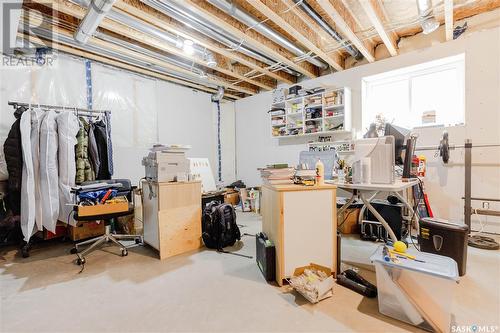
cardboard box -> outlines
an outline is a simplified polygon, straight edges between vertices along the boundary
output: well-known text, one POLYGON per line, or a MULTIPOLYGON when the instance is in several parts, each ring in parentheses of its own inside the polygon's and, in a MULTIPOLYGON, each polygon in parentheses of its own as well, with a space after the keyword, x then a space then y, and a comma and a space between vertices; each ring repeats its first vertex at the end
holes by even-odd
POLYGON ((343 234, 360 234, 360 227, 358 223, 358 219, 360 211, 360 208, 348 208, 339 217, 337 222, 339 227, 339 231, 343 234))
POLYGON ((72 241, 77 241, 89 238, 100 236, 105 233, 105 221, 81 221, 75 226, 68 225, 68 235, 72 241))
POLYGON ((67 224, 63 222, 58 221, 56 225, 55 233, 53 233, 44 228, 43 231, 43 238, 44 240, 48 240, 52 239, 59 238, 66 236, 67 232, 67 224))
MULTIPOLYGON (((312 263, 310 265, 296 268, 293 275, 295 277, 290 279, 290 285, 298 292, 313 304, 318 302, 326 298, 333 296, 333 290, 334 282, 331 269, 323 266, 312 263), (313 271, 322 271, 327 276, 322 280, 313 280, 307 279, 307 286, 304 286, 303 283, 296 284, 296 282, 294 278, 298 277, 304 273, 306 269, 313 271)), ((299 279, 299 281, 304 281, 304 279, 299 279)))
POLYGON ((117 213, 126 212, 129 210, 129 202, 117 202, 119 203, 104 204, 100 205, 88 206, 78 206, 78 215, 82 217, 87 216, 98 216, 117 213))
POLYGON ((234 206, 238 204, 240 200, 238 192, 227 192, 224 197, 224 202, 230 204, 234 206))

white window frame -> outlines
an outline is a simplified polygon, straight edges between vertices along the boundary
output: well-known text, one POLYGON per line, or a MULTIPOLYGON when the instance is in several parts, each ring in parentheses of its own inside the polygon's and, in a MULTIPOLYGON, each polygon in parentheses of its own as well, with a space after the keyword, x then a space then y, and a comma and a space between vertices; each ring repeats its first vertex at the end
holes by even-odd
POLYGON ((415 112, 412 101, 412 79, 420 76, 447 70, 454 69, 458 71, 459 97, 462 101, 461 106, 461 110, 456 110, 463 115, 463 122, 456 124, 437 124, 428 126, 422 125, 416 126, 413 128, 444 127, 464 126, 466 121, 465 110, 465 53, 457 55, 398 69, 362 78, 362 128, 369 126, 365 122, 365 117, 368 112, 369 98, 369 93, 372 86, 400 81, 408 81, 409 107, 410 113, 415 112))

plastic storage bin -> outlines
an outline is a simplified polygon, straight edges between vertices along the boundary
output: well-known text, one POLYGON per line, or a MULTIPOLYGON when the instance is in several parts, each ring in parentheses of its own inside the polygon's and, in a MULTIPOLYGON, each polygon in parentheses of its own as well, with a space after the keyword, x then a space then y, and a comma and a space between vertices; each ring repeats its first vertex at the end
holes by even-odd
POLYGON ((398 262, 384 261, 381 245, 370 259, 375 264, 378 293, 378 301, 380 313, 424 329, 439 332, 449 332, 451 321, 451 307, 455 289, 458 279, 457 263, 451 258, 433 254, 409 252, 409 254, 415 255, 417 260, 398 258, 398 262))

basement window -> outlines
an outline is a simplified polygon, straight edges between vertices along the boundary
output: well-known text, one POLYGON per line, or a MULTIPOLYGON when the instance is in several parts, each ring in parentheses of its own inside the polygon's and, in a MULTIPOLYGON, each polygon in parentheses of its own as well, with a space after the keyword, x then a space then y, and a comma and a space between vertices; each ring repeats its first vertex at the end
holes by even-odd
POLYGON ((372 76, 362 78, 362 118, 363 132, 367 130, 371 123, 389 122, 410 129, 418 127, 435 126, 450 126, 463 125, 465 121, 465 89, 464 84, 465 66, 464 54, 449 57, 372 76))

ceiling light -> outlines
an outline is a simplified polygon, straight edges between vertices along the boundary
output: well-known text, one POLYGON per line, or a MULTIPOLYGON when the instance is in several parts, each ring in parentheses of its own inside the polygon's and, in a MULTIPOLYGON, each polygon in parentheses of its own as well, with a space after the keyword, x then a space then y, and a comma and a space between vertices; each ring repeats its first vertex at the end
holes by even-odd
POLYGON ((195 54, 194 53, 194 48, 193 44, 194 44, 192 40, 186 39, 183 44, 183 50, 186 54, 191 55, 195 54))

